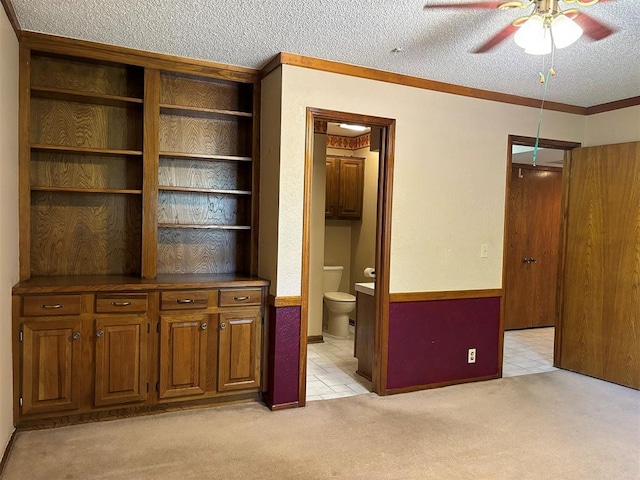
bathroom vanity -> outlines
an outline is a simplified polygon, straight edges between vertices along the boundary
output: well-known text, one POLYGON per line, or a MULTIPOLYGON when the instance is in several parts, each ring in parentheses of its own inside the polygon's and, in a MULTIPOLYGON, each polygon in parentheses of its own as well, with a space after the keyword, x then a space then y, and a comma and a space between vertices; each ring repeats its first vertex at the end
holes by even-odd
POLYGON ((372 373, 374 346, 375 322, 375 282, 368 283, 355 283, 356 299, 356 321, 354 354, 358 361, 357 373, 368 380, 372 380, 372 373))

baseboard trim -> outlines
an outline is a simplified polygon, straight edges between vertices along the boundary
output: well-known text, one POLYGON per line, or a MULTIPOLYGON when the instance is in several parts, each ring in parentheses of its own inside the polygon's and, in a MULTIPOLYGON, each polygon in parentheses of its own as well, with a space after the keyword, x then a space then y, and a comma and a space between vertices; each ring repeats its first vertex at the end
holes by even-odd
POLYGON ((476 377, 465 379, 442 382, 436 383, 412 386, 408 387, 394 388, 387 389, 387 394, 399 394, 431 389, 476 382, 496 379, 501 378, 501 375, 497 373, 492 375, 480 377, 476 377))
POLYGON ((390 293, 390 303, 414 302, 440 300, 449 300, 468 299, 483 298, 502 297, 503 293, 503 289, 485 289, 481 290, 470 290, 448 291, 420 292, 390 293))
POLYGON ((308 336, 307 339, 307 344, 313 344, 324 343, 323 335, 314 335, 312 336, 308 336))
POLYGON ((0 478, 4 471, 5 467, 8 462, 8 458, 15 442, 16 435, 18 431, 14 429, 13 433, 11 435, 8 443, 3 454, 2 459, 0 462, 0 478))
POLYGON ((288 409, 297 408, 300 406, 298 401, 294 401, 296 402, 285 403, 283 404, 273 405, 269 408, 273 411, 279 411, 288 409))

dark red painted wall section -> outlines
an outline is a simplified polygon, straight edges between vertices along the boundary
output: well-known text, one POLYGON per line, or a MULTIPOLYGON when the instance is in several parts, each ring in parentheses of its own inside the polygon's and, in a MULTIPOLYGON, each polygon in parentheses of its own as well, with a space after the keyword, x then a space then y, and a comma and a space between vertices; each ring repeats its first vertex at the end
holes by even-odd
POLYGON ((269 312, 268 390, 266 397, 267 405, 274 406, 288 404, 298 401, 299 352, 301 307, 282 307, 278 308, 271 306, 269 312))
POLYGON ((500 297, 492 298, 445 300, 418 302, 394 303, 390 304, 388 372, 387 388, 392 389, 483 377, 498 374, 498 337, 500 313, 500 297), (477 359, 475 364, 467 364, 467 353, 469 348, 477 348, 477 359))

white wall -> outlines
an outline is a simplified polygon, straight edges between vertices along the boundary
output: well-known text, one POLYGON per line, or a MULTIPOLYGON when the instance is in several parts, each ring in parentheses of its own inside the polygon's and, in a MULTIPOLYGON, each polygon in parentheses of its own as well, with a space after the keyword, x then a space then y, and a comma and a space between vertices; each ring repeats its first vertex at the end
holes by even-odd
POLYGON ((280 168, 280 137, 281 115, 281 69, 279 68, 261 82, 261 129, 260 174, 259 229, 259 251, 258 272, 261 277, 271 280, 270 293, 275 294, 276 290, 278 242, 278 219, 280 168))
POLYGON ((0 203, 0 224, 2 228, 0 232, 0 457, 4 450, 13 431, 12 347, 11 320, 11 288, 19 280, 18 235, 18 42, 9 22, 3 11, 0 15, 0 88, 0 203))
MULTIPOLYGON (((282 118, 280 168, 280 201, 279 224, 287 227, 279 229, 277 295, 289 296, 301 294, 302 221, 304 186, 304 158, 307 106, 397 119, 391 249, 390 292, 431 291, 501 288, 507 143, 509 134, 535 136, 539 109, 498 103, 286 65, 282 69, 282 118), (480 259, 481 243, 489 244, 489 258, 480 259)), ((577 115, 547 111, 544 115, 541 134, 545 138, 584 142, 585 118, 577 115)))
POLYGON ((635 106, 609 112, 593 115, 586 117, 586 138, 584 146, 590 146, 621 143, 636 141, 640 140, 640 106, 635 106))

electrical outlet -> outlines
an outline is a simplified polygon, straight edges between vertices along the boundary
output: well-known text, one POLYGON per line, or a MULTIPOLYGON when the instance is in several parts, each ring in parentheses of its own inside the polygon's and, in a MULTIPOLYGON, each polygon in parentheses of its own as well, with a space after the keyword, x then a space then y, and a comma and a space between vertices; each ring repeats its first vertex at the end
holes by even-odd
POLYGON ((472 348, 468 349, 468 363, 471 364, 475 363, 476 361, 476 350, 475 348, 472 348))
POLYGON ((481 252, 480 254, 481 258, 487 258, 488 256, 488 244, 481 244, 481 252))

